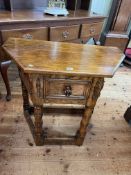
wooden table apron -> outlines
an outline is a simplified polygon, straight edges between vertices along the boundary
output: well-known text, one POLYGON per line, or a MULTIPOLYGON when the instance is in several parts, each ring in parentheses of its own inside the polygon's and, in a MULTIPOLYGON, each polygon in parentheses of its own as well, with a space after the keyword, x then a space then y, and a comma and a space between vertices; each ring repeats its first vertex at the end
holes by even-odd
POLYGON ((82 117, 79 128, 76 134, 73 138, 74 143, 77 145, 82 145, 86 134, 86 130, 88 125, 98 98, 103 87, 104 83, 104 77, 112 77, 124 58, 122 53, 118 48, 99 46, 92 46, 86 45, 57 42, 34 40, 30 40, 11 38, 6 41, 2 48, 6 54, 14 60, 18 66, 22 85, 23 106, 24 110, 24 114, 27 121, 33 134, 36 145, 42 145, 48 140, 46 130, 43 130, 42 116, 46 107, 73 108, 84 108, 83 116, 82 117), (31 118, 31 114, 34 114, 34 123, 31 118), (33 102, 33 108, 30 104, 30 100, 33 102))

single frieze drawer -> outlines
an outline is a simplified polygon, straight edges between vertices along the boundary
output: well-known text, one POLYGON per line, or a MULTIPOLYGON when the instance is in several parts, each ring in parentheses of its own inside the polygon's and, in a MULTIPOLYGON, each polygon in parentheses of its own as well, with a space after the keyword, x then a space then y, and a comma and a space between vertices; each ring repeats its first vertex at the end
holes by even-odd
POLYGON ((3 42, 5 41, 10 37, 20 38, 29 39, 35 39, 44 40, 48 40, 48 28, 46 27, 42 27, 40 28, 35 28, 23 29, 19 29, 5 30, 1 30, 1 33, 3 42))
POLYGON ((71 26, 64 26, 54 27, 50 27, 50 40, 53 41, 62 41, 73 40, 78 39, 80 26, 78 25, 73 25, 71 26))
POLYGON ((103 23, 104 22, 98 22, 98 23, 84 24, 82 24, 81 35, 80 37, 83 38, 90 36, 100 35, 102 29, 103 23))
POLYGON ((73 80, 67 79, 69 80, 61 79, 47 79, 46 82, 46 90, 45 97, 48 98, 62 98, 79 99, 85 99, 88 89, 89 85, 89 81, 77 80, 73 80))

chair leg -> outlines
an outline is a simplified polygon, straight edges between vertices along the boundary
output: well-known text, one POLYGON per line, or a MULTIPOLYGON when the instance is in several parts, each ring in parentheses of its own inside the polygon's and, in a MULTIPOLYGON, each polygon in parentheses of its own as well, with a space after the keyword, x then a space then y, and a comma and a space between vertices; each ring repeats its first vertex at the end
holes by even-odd
POLYGON ((0 67, 1 74, 5 84, 7 92, 6 99, 8 101, 12 100, 11 99, 11 92, 9 82, 7 73, 9 65, 11 64, 11 61, 3 61, 5 62, 1 62, 0 67))
POLYGON ((130 124, 131 124, 131 106, 129 107, 128 107, 124 115, 125 120, 130 124))

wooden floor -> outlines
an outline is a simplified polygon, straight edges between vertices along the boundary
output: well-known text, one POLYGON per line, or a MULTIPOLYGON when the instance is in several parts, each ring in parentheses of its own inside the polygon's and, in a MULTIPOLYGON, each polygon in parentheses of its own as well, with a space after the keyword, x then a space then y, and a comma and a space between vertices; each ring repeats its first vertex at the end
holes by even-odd
MULTIPOLYGON (((19 79, 14 65, 11 66, 9 71, 12 91, 13 96, 12 101, 8 102, 5 101, 5 90, 0 76, 0 90, 4 96, 0 100, 0 175, 131 175, 131 128, 125 121, 123 117, 124 112, 131 103, 131 70, 127 68, 120 68, 113 79, 106 79, 104 88, 98 102, 89 125, 88 130, 84 144, 80 147, 69 145, 47 145, 39 147, 35 146, 34 142, 27 124, 23 116, 22 109, 22 99, 19 79)), ((64 114, 63 115, 59 114, 50 115, 46 114, 44 117, 44 123, 49 129, 55 133, 74 134, 79 124, 81 117, 64 114)))

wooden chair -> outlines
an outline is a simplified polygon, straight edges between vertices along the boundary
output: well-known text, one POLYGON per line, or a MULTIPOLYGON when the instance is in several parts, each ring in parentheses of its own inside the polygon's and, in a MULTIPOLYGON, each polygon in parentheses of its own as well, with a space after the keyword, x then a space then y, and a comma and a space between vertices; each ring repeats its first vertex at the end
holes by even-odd
POLYGON ((11 92, 9 82, 7 73, 9 65, 10 65, 11 61, 9 60, 7 61, 1 61, 0 64, 0 70, 3 80, 5 84, 6 89, 7 91, 6 100, 9 101, 11 100, 11 92))

